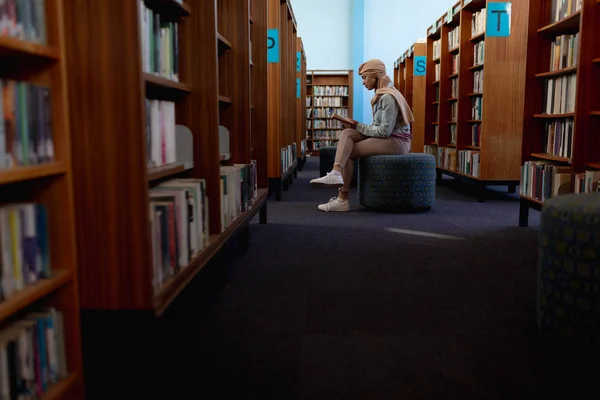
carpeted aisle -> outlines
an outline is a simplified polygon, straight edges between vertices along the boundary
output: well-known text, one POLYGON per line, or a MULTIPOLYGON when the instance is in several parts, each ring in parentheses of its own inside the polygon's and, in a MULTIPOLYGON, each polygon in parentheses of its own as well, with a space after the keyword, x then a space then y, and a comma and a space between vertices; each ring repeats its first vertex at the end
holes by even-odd
POLYGON ((310 188, 308 181, 318 175, 318 159, 312 158, 280 202, 268 201, 269 224, 252 223, 249 254, 231 259, 225 288, 198 301, 181 328, 182 335, 174 350, 185 353, 184 372, 178 372, 181 388, 189 386, 186 398, 307 400, 390 399, 517 399, 574 397, 589 376, 573 365, 565 365, 537 340, 535 321, 536 252, 538 213, 531 211, 530 228, 517 228, 518 202, 515 195, 498 194, 483 204, 463 194, 450 184, 437 187, 437 203, 430 212, 410 215, 388 215, 363 211, 356 203, 356 193, 351 192, 352 213, 322 213, 315 206, 337 193, 334 189, 310 188))

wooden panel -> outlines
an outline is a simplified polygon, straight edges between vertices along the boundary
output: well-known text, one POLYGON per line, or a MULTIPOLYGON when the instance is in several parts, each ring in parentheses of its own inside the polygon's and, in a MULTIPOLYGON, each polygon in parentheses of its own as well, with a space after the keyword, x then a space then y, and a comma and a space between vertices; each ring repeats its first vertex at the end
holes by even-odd
POLYGON ((481 178, 492 180, 518 180, 520 176, 520 168, 524 103, 524 94, 527 53, 527 43, 523 39, 527 33, 528 26, 529 4, 525 1, 512 1, 512 15, 511 36, 506 38, 486 37, 485 50, 485 66, 482 133, 481 138, 481 178))
POLYGON ((267 42, 265 38, 267 34, 267 0, 251 0, 250 10, 252 16, 253 22, 251 26, 252 56, 253 68, 251 68, 252 105, 251 120, 251 144, 253 149, 252 158, 257 160, 258 186, 262 188, 268 187, 268 176, 267 172, 269 159, 267 155, 268 148, 267 141, 267 132, 268 110, 267 105, 268 95, 268 91, 263 89, 268 86, 267 75, 267 42))
MULTIPOLYGON (((415 120, 412 125, 413 140, 412 141, 412 152, 424 152, 425 136, 425 104, 426 76, 414 76, 414 70, 409 70, 412 78, 412 109, 415 120)), ((414 52, 414 56, 426 56, 427 47, 425 43, 415 43, 414 52)))
POLYGON ((74 0, 65 3, 65 20, 68 58, 71 125, 74 132, 72 143, 79 261, 84 267, 80 272, 82 308, 150 308, 151 290, 150 245, 147 206, 148 192, 146 174, 145 146, 141 65, 139 31, 137 21, 139 16, 138 5, 135 1, 108 0, 90 3, 84 0, 74 0))
POLYGON ((226 89, 219 93, 231 98, 231 104, 227 107, 223 108, 221 112, 221 124, 228 128, 231 136, 230 143, 232 155, 232 163, 250 163, 250 89, 249 21, 249 1, 229 0, 217 0, 217 28, 219 33, 229 40, 232 48, 219 58, 219 81, 226 84, 226 89))
POLYGON ((180 74, 193 89, 193 93, 177 106, 176 112, 178 121, 188 126, 194 136, 194 169, 191 176, 205 179, 209 198, 209 225, 211 233, 221 233, 221 215, 220 199, 219 148, 218 130, 219 126, 218 75, 217 53, 216 0, 202 1, 204 2, 186 0, 193 8, 191 15, 182 21, 180 32, 180 74))
MULTIPOLYGON (((274 178, 281 177, 281 157, 280 150, 282 146, 281 133, 282 122, 281 118, 282 108, 282 96, 281 75, 282 73, 281 62, 277 63, 268 63, 267 72, 268 70, 267 91, 269 93, 268 100, 268 122, 267 126, 268 136, 268 178, 274 178)), ((280 0, 268 0, 268 29, 280 29, 280 0)), ((282 34, 280 30, 279 34, 280 42, 280 53, 282 34)))

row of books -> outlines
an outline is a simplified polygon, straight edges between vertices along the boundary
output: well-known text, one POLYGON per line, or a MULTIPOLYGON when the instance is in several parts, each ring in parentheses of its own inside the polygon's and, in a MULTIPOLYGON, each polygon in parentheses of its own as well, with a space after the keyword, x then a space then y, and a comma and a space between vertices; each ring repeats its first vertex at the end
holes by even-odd
POLYGON ((344 106, 344 97, 314 97, 306 96, 306 107, 340 107, 344 106))
POLYGON ((52 127, 50 88, 22 81, 6 80, 0 80, 0 169, 4 169, 22 166, 36 165, 50 162, 54 160, 54 151, 52 127))
POLYGON ((320 96, 349 96, 349 85, 320 85, 318 86, 316 85, 312 87, 313 95, 320 96))
POLYGON ((308 118, 312 117, 313 118, 330 118, 333 114, 337 114, 348 118, 348 108, 344 107, 319 107, 315 108, 309 107, 306 110, 306 117, 308 118))
POLYGON ((61 312, 51 307, 44 307, 35 312, 30 312, 5 325, 0 331, 0 399, 40 399, 54 385, 68 376, 63 320, 63 316, 61 312))
POLYGON ((316 119, 312 120, 306 120, 306 129, 343 129, 343 125, 340 121, 332 119, 316 119))
POLYGON ((43 44, 47 44, 47 35, 45 9, 45 0, 0 0, 0 36, 8 36, 27 41, 43 44))
POLYGON ((146 99, 146 147, 147 163, 148 167, 156 167, 165 165, 176 162, 176 147, 175 140, 176 132, 175 103, 171 101, 158 100, 154 99, 146 99))
POLYGON ((173 81, 179 81, 179 72, 178 24, 170 21, 161 21, 161 15, 153 11, 144 4, 143 0, 139 0, 142 55, 142 71, 155 74, 173 81))
MULTIPOLYGON (((153 270, 153 287, 156 292, 168 281, 190 265, 193 259, 210 245, 209 213, 209 204, 205 179, 172 179, 150 189, 149 219, 151 227, 153 270)), ((238 164, 220 167, 220 184, 221 225, 224 232, 244 212, 250 208, 257 197, 257 180, 256 161, 252 160, 250 164, 238 164)))

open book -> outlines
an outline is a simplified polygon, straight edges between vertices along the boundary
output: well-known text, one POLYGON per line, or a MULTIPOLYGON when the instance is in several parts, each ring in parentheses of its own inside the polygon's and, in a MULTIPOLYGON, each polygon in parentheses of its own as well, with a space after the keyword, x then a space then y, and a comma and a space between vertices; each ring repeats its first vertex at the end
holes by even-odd
POLYGON ((352 119, 350 119, 334 113, 331 118, 334 119, 336 119, 342 122, 344 122, 348 124, 353 125, 357 122, 352 119))

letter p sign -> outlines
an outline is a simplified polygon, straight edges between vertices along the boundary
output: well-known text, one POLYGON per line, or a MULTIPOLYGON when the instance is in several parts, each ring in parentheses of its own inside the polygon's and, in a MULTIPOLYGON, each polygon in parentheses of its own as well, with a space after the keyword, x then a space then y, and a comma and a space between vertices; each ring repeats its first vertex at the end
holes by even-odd
POLYGON ((414 56, 414 70, 413 75, 416 76, 425 76, 426 74, 426 56, 414 56))
POLYGON ((487 6, 486 37, 510 37, 511 15, 511 3, 505 2, 490 2, 487 6))

